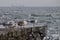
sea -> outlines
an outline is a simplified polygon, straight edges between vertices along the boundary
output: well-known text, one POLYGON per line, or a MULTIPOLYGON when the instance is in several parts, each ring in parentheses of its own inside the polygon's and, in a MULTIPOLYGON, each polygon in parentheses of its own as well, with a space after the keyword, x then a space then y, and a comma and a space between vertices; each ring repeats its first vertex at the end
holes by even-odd
POLYGON ((0 7, 0 23, 9 21, 9 20, 22 19, 26 19, 30 17, 35 17, 37 19, 39 23, 46 23, 48 27, 47 35, 48 34, 49 35, 56 36, 60 36, 60 7, 0 7))

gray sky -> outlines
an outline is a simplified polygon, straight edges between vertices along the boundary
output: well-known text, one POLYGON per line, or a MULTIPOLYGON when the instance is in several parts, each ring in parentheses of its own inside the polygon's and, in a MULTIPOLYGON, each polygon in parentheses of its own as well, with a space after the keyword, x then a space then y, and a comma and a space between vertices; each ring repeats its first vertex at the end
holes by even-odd
POLYGON ((60 0, 0 0, 0 6, 39 6, 37 7, 42 6, 47 6, 45 7, 50 6, 60 6, 60 0))

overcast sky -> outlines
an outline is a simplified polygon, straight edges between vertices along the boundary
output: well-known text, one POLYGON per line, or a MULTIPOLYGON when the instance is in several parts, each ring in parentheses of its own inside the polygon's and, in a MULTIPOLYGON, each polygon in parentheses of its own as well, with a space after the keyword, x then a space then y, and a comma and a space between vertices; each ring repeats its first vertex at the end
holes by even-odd
POLYGON ((50 6, 55 6, 53 7, 58 6, 60 6, 60 0, 0 0, 0 6, 35 6, 33 7, 38 6, 39 7, 40 6, 44 6, 42 7, 47 6, 45 7, 50 6))

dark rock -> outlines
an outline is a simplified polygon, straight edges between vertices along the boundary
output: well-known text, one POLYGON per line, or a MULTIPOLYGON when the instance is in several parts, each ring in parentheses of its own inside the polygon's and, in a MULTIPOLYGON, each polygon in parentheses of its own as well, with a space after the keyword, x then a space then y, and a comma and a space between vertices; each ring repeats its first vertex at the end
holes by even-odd
POLYGON ((1 36, 0 34, 1 39, 0 40, 3 39, 1 40, 43 40, 43 39, 46 35, 46 27, 45 26, 43 27, 36 27, 26 28, 22 28, 19 30, 12 29, 8 31, 5 35, 1 36), (4 39, 4 38, 5 38, 6 39, 4 39))

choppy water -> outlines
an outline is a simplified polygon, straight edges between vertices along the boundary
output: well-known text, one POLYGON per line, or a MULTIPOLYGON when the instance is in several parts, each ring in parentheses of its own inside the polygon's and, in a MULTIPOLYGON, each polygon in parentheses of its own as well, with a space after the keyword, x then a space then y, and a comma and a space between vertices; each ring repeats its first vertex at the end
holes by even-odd
POLYGON ((60 34, 60 7, 0 7, 0 22, 5 22, 13 19, 17 19, 28 18, 30 13, 31 15, 32 13, 32 16, 37 18, 38 22, 43 23, 47 23, 48 25, 48 30, 49 30, 51 34, 60 34))

